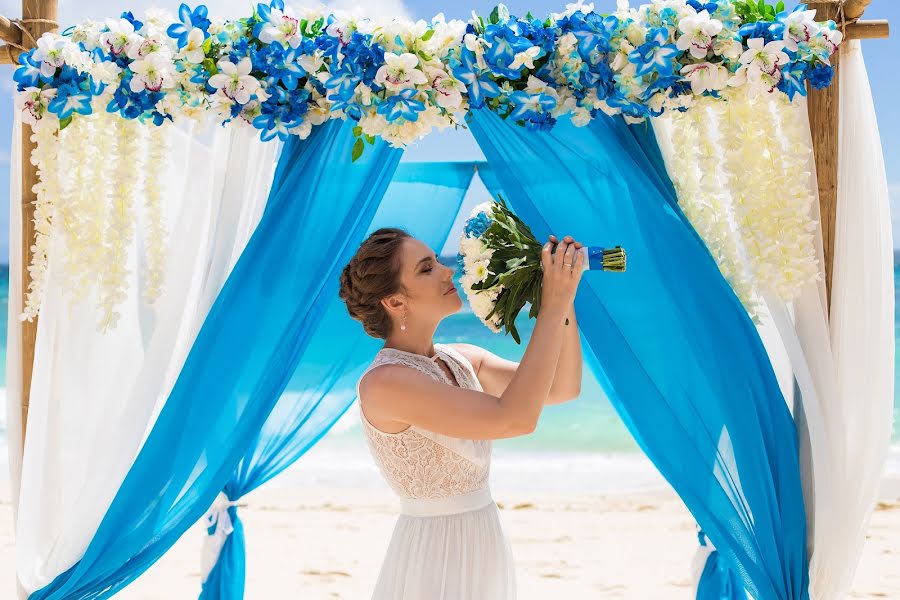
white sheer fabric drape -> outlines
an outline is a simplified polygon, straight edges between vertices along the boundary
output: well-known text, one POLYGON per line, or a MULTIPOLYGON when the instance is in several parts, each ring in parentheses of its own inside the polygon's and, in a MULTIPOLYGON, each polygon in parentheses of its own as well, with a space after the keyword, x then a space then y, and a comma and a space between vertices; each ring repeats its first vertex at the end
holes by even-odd
MULTIPOLYGON (((52 258, 39 320, 32 388, 20 479, 16 481, 17 469, 11 464, 14 488, 18 487, 17 544, 17 570, 21 586, 29 593, 45 585, 79 560, 167 397, 204 318, 260 218, 266 202, 280 143, 259 141, 255 131, 230 127, 170 126, 170 157, 162 173, 153 174, 164 185, 163 212, 169 235, 164 293, 152 306, 141 299, 146 286, 135 250, 147 242, 136 235, 130 255, 131 284, 117 327, 106 334, 98 332, 96 300, 92 295, 73 305, 55 280, 52 258)), ((20 307, 12 307, 22 290, 10 281, 10 332, 14 328, 20 307)), ((7 369, 16 368, 21 346, 9 345, 7 369)), ((10 405, 17 404, 13 386, 19 382, 9 381, 10 405)), ((18 182, 21 176, 14 166, 10 181, 18 182)), ((22 444, 10 434, 11 449, 22 444)), ((17 248, 13 230, 10 243, 17 248)))
POLYGON ((894 309, 893 246, 887 182, 878 127, 860 42, 856 39, 843 45, 840 56, 840 112, 837 217, 835 236, 835 254, 830 312, 830 333, 836 392, 827 413, 836 462, 834 476, 841 483, 833 488, 834 513, 837 518, 816 531, 811 566, 811 592, 815 600, 842 598, 848 594, 861 554, 887 456, 891 435, 894 387, 894 309))
MULTIPOLYGON (((797 299, 789 303, 765 293, 758 328, 798 426, 810 556, 810 588, 812 600, 836 600, 847 596, 858 564, 887 456, 893 418, 894 318, 893 246, 887 184, 874 107, 859 41, 850 41, 842 47, 840 59, 840 111, 838 197, 835 254, 829 323, 823 271, 819 281, 806 285, 797 299)), ((671 125, 662 118, 653 123, 668 166, 676 147, 671 125)), ((782 108, 806 120, 806 101, 801 98, 782 108)), ((796 174, 808 180, 811 194, 817 195, 815 168, 811 155, 807 173, 796 174)), ((824 264, 820 231, 814 241, 820 266, 824 264)), ((693 577, 698 578, 704 561, 698 560, 693 577)), ((796 141, 802 146, 809 146, 807 121, 805 139, 796 141)), ((819 220, 817 200, 812 207, 814 219, 819 220)))

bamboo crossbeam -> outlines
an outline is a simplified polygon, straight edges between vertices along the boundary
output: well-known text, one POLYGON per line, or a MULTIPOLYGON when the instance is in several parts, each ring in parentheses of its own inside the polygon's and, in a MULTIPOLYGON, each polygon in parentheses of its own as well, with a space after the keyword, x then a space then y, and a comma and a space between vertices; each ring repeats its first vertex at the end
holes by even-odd
POLYGON ((883 39, 889 37, 889 21, 882 19, 874 20, 857 21, 846 26, 846 37, 849 39, 883 39))
POLYGON ((12 44, 21 45, 22 41, 22 33, 20 29, 14 25, 12 21, 4 16, 0 15, 0 40, 12 44))

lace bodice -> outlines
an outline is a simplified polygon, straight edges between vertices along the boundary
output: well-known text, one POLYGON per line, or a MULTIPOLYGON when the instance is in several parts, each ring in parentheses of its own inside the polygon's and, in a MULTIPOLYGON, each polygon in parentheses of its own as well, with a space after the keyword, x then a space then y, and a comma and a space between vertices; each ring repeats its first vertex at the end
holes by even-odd
MULTIPOLYGON (((490 440, 468 440, 447 436, 412 426, 398 433, 386 433, 374 427, 366 418, 360 403, 360 415, 369 448, 378 466, 391 488, 403 498, 443 498, 473 492, 485 488, 488 482, 492 444, 490 440)), ((434 344, 436 356, 432 358, 391 348, 382 348, 366 371, 385 364, 397 364, 415 369, 449 385, 454 385, 436 361, 442 359, 454 375, 460 387, 478 390, 482 389, 471 363, 457 351, 445 345, 434 344)))

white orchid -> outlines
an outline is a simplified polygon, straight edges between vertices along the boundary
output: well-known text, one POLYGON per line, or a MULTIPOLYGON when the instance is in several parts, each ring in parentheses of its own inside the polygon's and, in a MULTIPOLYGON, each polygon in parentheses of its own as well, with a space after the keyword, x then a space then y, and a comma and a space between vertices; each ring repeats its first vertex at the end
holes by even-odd
POLYGON ((816 10, 799 10, 789 14, 783 21, 785 26, 783 37, 785 48, 791 51, 798 51, 798 43, 804 43, 808 42, 820 32, 821 28, 815 20, 816 10))
POLYGON ((357 30, 357 23, 351 18, 337 20, 326 27, 326 33, 330 36, 337 37, 342 45, 348 44, 352 36, 353 32, 357 30))
POLYGON ((262 27, 258 37, 263 43, 270 44, 276 41, 288 45, 292 48, 297 48, 300 44, 303 38, 299 28, 299 20, 293 13, 291 7, 287 7, 283 10, 275 8, 270 8, 269 17, 268 21, 262 27))
POLYGON ((711 18, 707 11, 703 10, 695 16, 683 18, 679 21, 678 28, 683 34, 676 41, 677 48, 681 50, 689 50, 693 58, 704 59, 713 45, 713 39, 723 28, 723 22, 711 18))
POLYGON ((241 104, 246 104, 254 93, 260 89, 260 83, 256 78, 250 75, 252 64, 249 57, 244 57, 237 65, 227 60, 220 60, 218 64, 219 72, 209 78, 209 85, 217 89, 221 89, 226 96, 241 104))
POLYGON ((171 62, 161 55, 154 53, 145 58, 134 61, 130 66, 133 76, 130 82, 130 90, 136 93, 145 90, 158 93, 163 87, 171 87, 173 81, 171 71, 171 62))
POLYGON ((173 54, 169 44, 171 39, 163 33, 154 33, 154 34, 141 38, 128 46, 126 51, 127 55, 130 59, 135 60, 142 58, 154 53, 164 53, 167 58, 173 54))
POLYGON ((28 87, 16 95, 15 100, 15 106, 21 113, 23 123, 33 125, 39 121, 46 113, 48 104, 56 95, 56 89, 50 88, 42 90, 35 87, 28 87))
POLYGON ((789 56, 783 51, 786 44, 782 41, 772 41, 767 43, 761 38, 754 38, 747 41, 748 49, 738 58, 743 68, 748 69, 748 78, 753 79, 758 73, 766 73, 771 74, 777 71, 779 66, 789 63, 789 56))
POLYGON ((386 64, 380 67, 375 76, 375 81, 392 90, 401 90, 411 88, 428 82, 428 79, 422 71, 416 68, 419 60, 415 54, 407 53, 398 55, 387 51, 384 56, 386 64))
POLYGON ((691 84, 691 89, 694 94, 702 94, 706 91, 718 91, 727 87, 730 76, 728 69, 720 64, 705 62, 696 64, 686 65, 681 69, 681 75, 685 77, 691 84))
POLYGON ((203 31, 195 27, 188 33, 187 43, 182 51, 186 59, 190 62, 196 64, 202 63, 205 58, 205 53, 203 47, 205 39, 203 31))
POLYGON ((41 74, 45 77, 52 77, 55 73, 57 68, 62 67, 65 63, 65 49, 68 44, 65 38, 54 35, 41 36, 37 41, 37 47, 32 56, 32 60, 41 63, 41 74))
POLYGON ((101 34, 100 39, 101 44, 111 53, 116 56, 126 53, 130 46, 135 43, 140 44, 144 40, 140 36, 136 34, 132 22, 123 18, 117 19, 106 19, 106 25, 109 30, 101 34))
POLYGON ((443 69, 431 67, 426 67, 425 71, 431 86, 435 93, 435 100, 439 106, 452 111, 460 108, 463 101, 462 92, 465 88, 461 82, 450 75, 443 69))

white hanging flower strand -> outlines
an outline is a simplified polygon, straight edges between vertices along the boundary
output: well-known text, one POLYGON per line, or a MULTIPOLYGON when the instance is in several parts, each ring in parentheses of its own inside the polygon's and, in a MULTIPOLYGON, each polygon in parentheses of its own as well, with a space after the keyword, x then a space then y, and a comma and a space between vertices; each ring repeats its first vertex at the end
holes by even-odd
POLYGON ((152 303, 162 295, 165 278, 165 266, 167 258, 167 232, 162 215, 162 200, 165 182, 158 179, 155 174, 166 172, 166 166, 169 156, 172 127, 169 123, 161 126, 150 128, 147 164, 146 172, 152 175, 145 180, 145 217, 146 263, 146 285, 144 296, 146 301, 152 303))
POLYGON ((54 119, 43 119, 33 124, 31 139, 36 145, 30 157, 31 163, 37 167, 38 182, 31 189, 36 195, 34 218, 35 235, 32 249, 32 257, 28 270, 31 278, 20 320, 33 321, 38 314, 46 285, 46 281, 54 216, 54 201, 59 194, 58 164, 60 145, 58 135, 59 131, 58 122, 54 119))

